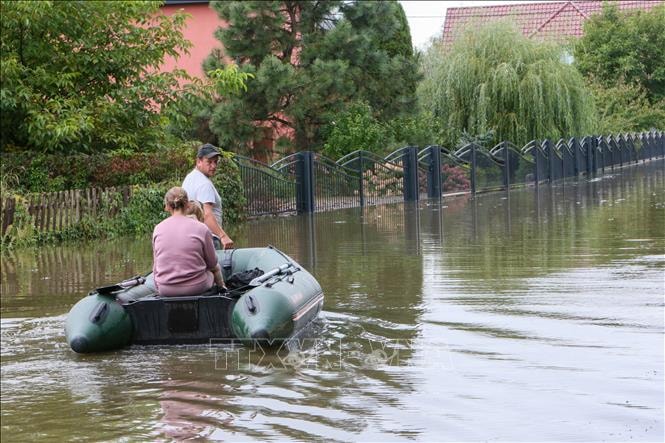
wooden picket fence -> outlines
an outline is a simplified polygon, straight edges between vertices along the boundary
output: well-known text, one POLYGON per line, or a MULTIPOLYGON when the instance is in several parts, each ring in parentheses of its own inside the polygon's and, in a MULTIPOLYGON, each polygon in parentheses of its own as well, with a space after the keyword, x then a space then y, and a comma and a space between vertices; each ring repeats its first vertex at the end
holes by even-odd
MULTIPOLYGON (((96 217, 104 201, 116 198, 118 205, 111 207, 111 211, 108 215, 113 216, 119 209, 127 204, 131 195, 131 187, 92 188, 45 193, 28 194, 21 204, 26 205, 28 212, 32 218, 34 228, 40 232, 59 231, 76 224, 88 216, 96 217)), ((6 233, 7 229, 14 223, 17 204, 17 200, 14 196, 1 199, 2 236, 6 233)))

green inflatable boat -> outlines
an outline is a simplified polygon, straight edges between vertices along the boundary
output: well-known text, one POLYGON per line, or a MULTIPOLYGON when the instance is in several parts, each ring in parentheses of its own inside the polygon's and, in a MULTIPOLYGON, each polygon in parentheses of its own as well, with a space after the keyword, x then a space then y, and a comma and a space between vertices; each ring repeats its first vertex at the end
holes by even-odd
POLYGON ((261 340, 273 344, 293 338, 319 314, 323 304, 323 292, 315 278, 292 259, 274 247, 216 251, 228 286, 235 281, 236 287, 228 292, 213 290, 196 296, 160 297, 156 290, 152 274, 133 278, 118 284, 96 289, 73 306, 67 317, 65 329, 67 341, 76 353, 87 353, 114 350, 133 344, 181 344, 237 341, 250 342, 261 340))

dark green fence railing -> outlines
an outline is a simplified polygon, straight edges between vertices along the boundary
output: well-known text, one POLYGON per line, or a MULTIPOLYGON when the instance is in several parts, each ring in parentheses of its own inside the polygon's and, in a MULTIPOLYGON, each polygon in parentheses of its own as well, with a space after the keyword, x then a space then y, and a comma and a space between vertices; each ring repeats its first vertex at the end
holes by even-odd
POLYGON ((665 157, 665 135, 661 130, 641 133, 551 140, 532 140, 521 148, 506 140, 490 148, 472 142, 455 151, 436 145, 420 148, 412 146, 401 148, 382 158, 368 151, 355 151, 336 161, 310 151, 297 152, 269 165, 241 156, 234 157, 241 171, 249 216, 294 212, 305 213, 388 203, 402 200, 411 201, 423 198, 439 198, 447 194, 463 192, 473 193, 529 185, 553 184, 571 177, 589 177, 629 165, 665 157))

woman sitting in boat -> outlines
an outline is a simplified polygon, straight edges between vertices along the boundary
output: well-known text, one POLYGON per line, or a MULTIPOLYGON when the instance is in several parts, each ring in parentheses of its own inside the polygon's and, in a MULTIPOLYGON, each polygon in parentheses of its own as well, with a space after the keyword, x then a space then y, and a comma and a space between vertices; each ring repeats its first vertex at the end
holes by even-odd
POLYGON ((210 289, 215 284, 221 288, 225 288, 220 267, 217 261, 212 235, 206 225, 185 215, 189 202, 186 191, 180 187, 173 187, 166 194, 164 198, 165 210, 171 215, 155 227, 152 240, 153 250, 153 268, 155 284, 160 295, 165 296, 183 296, 200 294, 210 289))

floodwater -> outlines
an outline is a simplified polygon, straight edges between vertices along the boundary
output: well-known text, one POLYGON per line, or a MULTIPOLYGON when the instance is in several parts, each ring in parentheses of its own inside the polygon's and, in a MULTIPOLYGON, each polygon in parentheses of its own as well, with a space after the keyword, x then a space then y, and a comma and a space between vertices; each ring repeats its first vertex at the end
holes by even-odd
POLYGON ((67 310, 90 289, 150 270, 151 252, 149 239, 113 241, 18 252, 2 257, 2 387, 2 440, 7 442, 45 440, 177 440, 466 441, 664 441, 665 163, 661 161, 606 173, 590 182, 583 181, 467 197, 323 213, 310 216, 263 219, 248 223, 232 232, 238 246, 276 245, 315 274, 326 294, 323 313, 300 342, 280 350, 236 348, 226 345, 135 347, 97 355, 76 355, 66 345, 63 329, 67 310))

